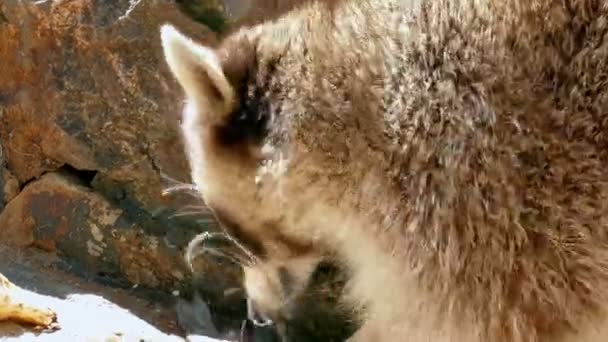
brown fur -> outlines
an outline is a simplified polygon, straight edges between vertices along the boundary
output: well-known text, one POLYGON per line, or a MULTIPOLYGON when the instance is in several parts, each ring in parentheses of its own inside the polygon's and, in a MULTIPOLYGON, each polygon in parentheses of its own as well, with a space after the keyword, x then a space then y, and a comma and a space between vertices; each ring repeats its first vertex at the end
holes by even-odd
POLYGON ((282 317, 287 296, 278 279, 278 268, 297 274, 299 292, 317 260, 328 253, 336 254, 352 273, 347 300, 364 310, 367 319, 352 341, 603 341, 608 339, 608 175, 607 166, 608 78, 608 4, 590 0, 512 0, 354 1, 337 3, 312 2, 280 19, 235 32, 218 48, 192 59, 182 58, 200 47, 165 26, 162 38, 168 63, 190 98, 182 126, 194 180, 207 204, 231 216, 245 239, 263 245, 264 255, 246 267, 246 288, 268 317, 282 317), (212 77, 214 70, 225 77, 234 96, 212 77), (201 86, 193 86, 188 75, 195 75, 201 86))

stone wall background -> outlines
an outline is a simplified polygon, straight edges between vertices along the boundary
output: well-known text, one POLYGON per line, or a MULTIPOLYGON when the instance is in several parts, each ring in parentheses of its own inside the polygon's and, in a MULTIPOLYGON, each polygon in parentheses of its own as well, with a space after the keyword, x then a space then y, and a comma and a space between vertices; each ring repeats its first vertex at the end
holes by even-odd
MULTIPOLYGON (((216 315, 216 324, 228 326, 238 323, 245 315, 239 268, 220 259, 200 258, 195 267, 197 278, 193 279, 183 260, 183 249, 195 234, 214 229, 214 220, 207 214, 179 216, 185 211, 198 210, 201 204, 197 198, 183 194, 162 195, 162 190, 171 182, 189 182, 189 172, 175 124, 182 107, 183 95, 164 64, 159 38, 159 26, 168 21, 198 41, 214 44, 232 23, 249 24, 284 11, 298 1, 262 0, 234 1, 108 0, 0 0, 0 244, 21 248, 37 248, 57 254, 68 264, 71 272, 110 286, 137 287, 146 293, 161 297, 178 293, 189 298, 200 292, 216 315)), ((324 341, 341 332, 334 321, 319 313, 332 310, 315 304, 302 318, 309 330, 319 332, 319 325, 330 323, 324 341)), ((334 293, 325 286, 320 291, 332 302, 334 293)), ((336 284, 333 277, 324 283, 336 284)))
POLYGON ((59 253, 72 261, 75 270, 113 282, 123 282, 164 289, 173 288, 187 277, 177 249, 196 231, 205 228, 190 219, 171 218, 179 208, 189 204, 188 199, 162 196, 162 173, 184 182, 188 180, 188 169, 171 116, 180 113, 182 94, 163 64, 157 27, 164 22, 170 22, 202 41, 212 42, 215 38, 207 28, 188 19, 170 1, 86 0, 62 1, 23 1, 5 0, 0 3, 0 139, 2 153, 0 160, 0 242, 21 247, 32 246, 59 253))

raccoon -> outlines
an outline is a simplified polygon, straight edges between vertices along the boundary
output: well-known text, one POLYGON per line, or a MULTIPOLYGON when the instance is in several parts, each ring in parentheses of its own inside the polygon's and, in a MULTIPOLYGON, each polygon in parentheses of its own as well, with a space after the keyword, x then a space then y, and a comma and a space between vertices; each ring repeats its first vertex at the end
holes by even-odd
POLYGON ((167 64, 188 98, 180 125, 196 188, 225 230, 248 252, 244 282, 253 318, 262 324, 289 320, 293 299, 303 291, 316 265, 330 254, 348 270, 349 283, 342 299, 364 323, 349 341, 604 341, 608 339, 608 125, 608 2, 590 0, 347 0, 339 1, 309 1, 274 20, 235 30, 216 47, 199 45, 168 24, 161 28, 161 40, 167 64))

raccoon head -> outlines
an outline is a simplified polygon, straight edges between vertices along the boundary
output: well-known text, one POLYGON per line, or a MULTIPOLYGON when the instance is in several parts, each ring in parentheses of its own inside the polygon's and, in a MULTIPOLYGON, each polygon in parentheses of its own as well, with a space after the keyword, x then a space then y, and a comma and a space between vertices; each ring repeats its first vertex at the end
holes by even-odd
POLYGON ((294 299, 306 289, 310 278, 323 254, 310 236, 292 225, 296 212, 270 183, 262 180, 260 170, 268 166, 268 131, 279 103, 272 100, 284 98, 289 90, 274 83, 276 68, 283 46, 279 35, 260 48, 260 29, 249 29, 234 33, 217 47, 209 47, 198 44, 167 24, 161 28, 161 37, 164 54, 170 70, 183 89, 187 99, 181 122, 181 130, 193 181, 205 203, 226 233, 247 255, 243 262, 245 287, 249 300, 250 318, 260 324, 289 319, 294 299))

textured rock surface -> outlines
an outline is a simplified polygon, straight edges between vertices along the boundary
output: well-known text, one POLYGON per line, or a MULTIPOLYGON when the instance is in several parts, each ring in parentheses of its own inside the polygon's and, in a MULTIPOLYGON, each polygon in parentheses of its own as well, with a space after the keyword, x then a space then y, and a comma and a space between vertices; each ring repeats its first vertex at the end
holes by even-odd
MULTIPOLYGON (((0 61, 0 103, 2 107, 0 134, 7 166, 22 184, 66 164, 76 169, 96 172, 95 183, 103 190, 103 184, 112 183, 115 198, 130 203, 134 215, 158 215, 171 206, 160 194, 160 171, 181 179, 187 179, 187 168, 177 135, 166 116, 178 114, 181 108, 179 89, 166 71, 159 48, 158 27, 161 22, 173 22, 194 36, 212 40, 212 36, 201 26, 189 24, 168 1, 111 1, 78 0, 34 2, 26 1, 2 1, 0 11, 6 20, 0 27, 0 61)), ((151 220, 149 230, 167 223, 151 220)))
POLYGON ((11 201, 19 192, 19 184, 16 178, 4 167, 0 166, 0 212, 5 207, 7 203, 11 201))
POLYGON ((164 240, 154 236, 145 235, 141 228, 125 219, 124 211, 111 205, 104 197, 81 184, 72 174, 63 173, 47 173, 37 180, 27 185, 15 199, 11 201, 0 216, 0 241, 17 246, 34 245, 50 252, 59 252, 84 270, 96 270, 98 275, 114 276, 118 280, 122 274, 131 284, 140 284, 153 288, 169 288, 184 280, 186 271, 181 257, 178 253, 174 253, 164 240))
POLYGON ((6 165, 3 153, 2 145, 0 143, 0 212, 3 210, 7 203, 11 201, 19 192, 19 184, 16 178, 6 169, 6 165))
POLYGON ((104 287, 92 282, 85 281, 61 270, 62 261, 52 254, 31 250, 17 250, 0 246, 0 255, 4 256, 0 261, 0 272, 8 278, 16 287, 15 297, 42 308, 50 308, 58 314, 59 331, 37 333, 26 327, 0 321, 0 340, 5 341, 107 341, 196 341, 207 342, 220 341, 200 336, 190 336, 186 339, 181 337, 182 333, 174 323, 170 303, 155 303, 140 297, 133 296, 133 290, 126 290, 104 287))
POLYGON ((159 46, 158 28, 161 23, 172 22, 189 34, 207 41, 214 39, 207 29, 189 20, 169 1, 22 1, 0 0, 0 100, 0 142, 3 150, 0 168, 0 207, 5 206, 18 193, 19 185, 34 182, 3 211, 3 240, 22 245, 34 244, 50 250, 57 250, 97 272, 120 276, 100 265, 114 264, 130 282, 168 289, 184 279, 184 273, 173 264, 181 257, 181 249, 194 233, 205 228, 190 220, 170 219, 178 207, 188 202, 179 198, 162 196, 161 172, 183 181, 188 179, 188 170, 177 133, 172 124, 181 107, 181 93, 165 67, 159 46), (78 181, 53 178, 36 181, 42 175, 59 169, 70 170, 78 181), (101 202, 113 222, 99 222, 94 230, 90 225, 101 202), (91 198, 94 192, 96 198, 94 207, 86 207, 81 200, 91 198), (105 236, 118 230, 119 238, 105 236), (72 234, 85 231, 87 235, 72 234))

